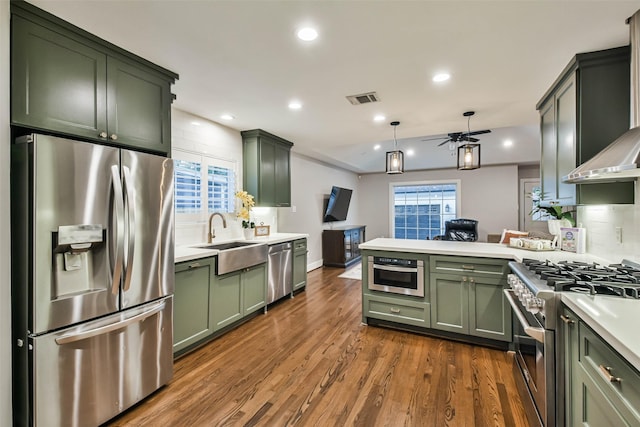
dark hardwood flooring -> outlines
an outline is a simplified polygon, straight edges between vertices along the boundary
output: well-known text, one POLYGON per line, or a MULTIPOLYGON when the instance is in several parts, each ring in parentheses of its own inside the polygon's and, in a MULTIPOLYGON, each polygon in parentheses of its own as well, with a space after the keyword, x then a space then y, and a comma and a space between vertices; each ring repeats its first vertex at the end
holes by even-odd
POLYGON ((232 331, 177 360, 173 379, 168 385, 108 424, 112 426, 444 426, 529 426, 512 376, 511 358, 506 352, 389 329, 361 324, 361 281, 337 278, 344 270, 336 268, 320 268, 309 273, 307 289, 290 300, 285 300, 232 331))

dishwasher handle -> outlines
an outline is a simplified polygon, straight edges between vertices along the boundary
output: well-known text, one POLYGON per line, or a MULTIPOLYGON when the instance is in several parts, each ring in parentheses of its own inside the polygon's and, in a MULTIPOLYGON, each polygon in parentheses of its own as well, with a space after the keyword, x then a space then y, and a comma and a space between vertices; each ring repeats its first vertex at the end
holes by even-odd
POLYGON ((287 251, 292 249, 292 245, 290 241, 286 243, 277 244, 273 245, 270 245, 268 251, 269 255, 276 253, 281 252, 287 251))

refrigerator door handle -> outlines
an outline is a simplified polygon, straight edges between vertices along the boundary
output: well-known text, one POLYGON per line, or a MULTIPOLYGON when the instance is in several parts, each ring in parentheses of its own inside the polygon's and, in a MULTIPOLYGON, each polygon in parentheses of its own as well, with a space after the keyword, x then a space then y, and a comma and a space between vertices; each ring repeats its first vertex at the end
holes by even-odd
POLYGON ((155 314, 161 311, 165 308, 165 301, 161 301, 161 302, 153 306, 146 311, 119 322, 89 330, 73 334, 64 335, 55 339, 56 343, 59 345, 63 345, 79 341, 121 329, 122 329, 134 323, 138 323, 155 314))
POLYGON ((135 214, 136 210, 135 201, 135 188, 132 183, 131 173, 129 167, 123 166, 124 188, 126 199, 127 231, 127 255, 125 265, 125 273, 123 290, 125 291, 129 290, 131 283, 132 271, 135 246, 135 235, 136 229, 135 214))
POLYGON ((115 242, 115 261, 111 264, 112 274, 112 294, 117 295, 119 291, 119 286, 122 273, 122 269, 124 254, 124 206, 122 185, 118 165, 112 165, 111 168, 115 217, 111 224, 115 223, 115 236, 112 230, 111 236, 115 242))

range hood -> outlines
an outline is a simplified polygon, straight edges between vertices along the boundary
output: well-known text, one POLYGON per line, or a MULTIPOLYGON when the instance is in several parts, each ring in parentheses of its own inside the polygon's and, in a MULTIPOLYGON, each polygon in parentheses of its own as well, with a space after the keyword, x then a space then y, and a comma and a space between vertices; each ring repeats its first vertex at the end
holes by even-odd
POLYGON ((563 178, 563 182, 574 183, 595 183, 636 180, 640 175, 640 46, 640 10, 627 20, 630 28, 631 62, 631 87, 631 129, 623 134, 595 156, 575 169, 563 178))

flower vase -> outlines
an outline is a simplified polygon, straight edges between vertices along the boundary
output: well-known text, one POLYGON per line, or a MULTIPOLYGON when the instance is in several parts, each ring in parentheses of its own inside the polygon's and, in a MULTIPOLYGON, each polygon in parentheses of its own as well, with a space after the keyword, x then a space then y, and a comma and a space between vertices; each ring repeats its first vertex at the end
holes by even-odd
POLYGON ((244 236, 246 240, 250 240, 254 239, 254 228, 243 228, 243 230, 244 236))

